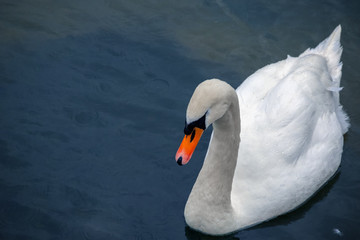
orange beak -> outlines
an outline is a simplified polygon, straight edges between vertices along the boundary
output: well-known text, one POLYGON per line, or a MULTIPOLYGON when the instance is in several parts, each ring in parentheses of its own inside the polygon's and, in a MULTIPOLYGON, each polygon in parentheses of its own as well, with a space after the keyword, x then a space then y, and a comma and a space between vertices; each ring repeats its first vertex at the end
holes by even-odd
POLYGON ((181 144, 176 154, 175 159, 179 165, 184 165, 189 162, 194 151, 204 131, 205 130, 195 127, 190 135, 185 135, 181 144))

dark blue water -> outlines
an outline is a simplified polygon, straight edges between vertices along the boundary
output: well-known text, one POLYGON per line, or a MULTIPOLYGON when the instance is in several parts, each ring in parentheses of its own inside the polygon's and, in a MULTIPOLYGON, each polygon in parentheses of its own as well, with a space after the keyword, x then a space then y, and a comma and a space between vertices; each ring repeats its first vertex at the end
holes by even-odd
POLYGON ((215 239, 188 229, 184 223, 183 210, 207 149, 210 131, 206 132, 191 161, 186 167, 179 167, 173 158, 182 138, 186 106, 196 85, 207 78, 221 78, 236 87, 251 73, 265 65, 286 58, 287 53, 294 56, 322 41, 338 24, 342 24, 343 64, 341 102, 351 118, 352 127, 346 136, 341 169, 331 182, 306 204, 296 211, 271 221, 222 239, 360 239, 360 61, 360 4, 356 1, 246 1, 148 1, 8 1, 0 0, 0 239, 215 239))

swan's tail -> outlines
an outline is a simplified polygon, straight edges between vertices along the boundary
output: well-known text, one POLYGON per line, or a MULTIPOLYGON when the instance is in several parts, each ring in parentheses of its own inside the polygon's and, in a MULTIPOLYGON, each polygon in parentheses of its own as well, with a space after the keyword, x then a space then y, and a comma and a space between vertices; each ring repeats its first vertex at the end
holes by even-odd
POLYGON ((335 83, 333 87, 339 88, 342 71, 341 73, 342 68, 342 64, 340 61, 341 55, 343 50, 340 41, 341 29, 340 25, 335 28, 335 29, 330 36, 320 43, 317 47, 312 49, 308 49, 299 56, 301 57, 310 54, 317 54, 322 56, 326 58, 328 66, 333 82, 335 83))
POLYGON ((338 105, 336 113, 338 118, 341 125, 343 134, 347 132, 350 125, 349 121, 349 117, 347 115, 343 110, 343 108, 339 100, 339 91, 343 88, 339 86, 342 74, 342 63, 340 60, 343 49, 340 42, 341 30, 341 24, 335 28, 335 29, 330 36, 320 43, 317 47, 312 49, 308 49, 298 57, 304 56, 310 54, 317 54, 323 56, 327 60, 327 64, 333 83, 330 87, 327 88, 328 90, 333 92, 336 104, 338 105))

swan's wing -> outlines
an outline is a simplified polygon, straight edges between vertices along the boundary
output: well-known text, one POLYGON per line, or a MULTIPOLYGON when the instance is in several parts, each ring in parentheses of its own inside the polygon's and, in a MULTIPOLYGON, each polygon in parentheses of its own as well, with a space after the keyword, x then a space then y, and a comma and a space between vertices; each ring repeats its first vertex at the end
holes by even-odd
MULTIPOLYGON (((263 162, 264 157, 271 160, 273 165, 275 161, 286 161, 289 163, 294 163, 311 148, 310 144, 317 126, 320 119, 328 118, 336 112, 337 106, 335 101, 333 92, 328 89, 332 82, 329 72, 327 70, 326 60, 322 57, 318 55, 308 55, 300 58, 291 58, 268 66, 258 71, 241 85, 237 90, 240 104, 241 124, 241 144, 251 144, 254 146, 246 146, 246 152, 255 151, 250 153, 263 162)), ((340 124, 335 115, 333 122, 328 127, 339 129, 340 124)))
POLYGON ((337 105, 335 101, 333 92, 327 89, 331 79, 324 58, 318 55, 310 55, 299 58, 290 58, 261 69, 249 78, 252 82, 246 82, 237 89, 240 106, 241 126, 240 141, 238 160, 234 176, 232 192, 232 200, 235 208, 239 212, 247 211, 246 215, 250 219, 254 216, 263 216, 264 220, 270 217, 289 211, 303 202, 309 197, 334 174, 340 163, 343 142, 341 125, 336 114, 337 105))
POLYGON ((238 95, 240 108, 241 124, 240 143, 237 163, 232 188, 232 204, 240 216, 248 222, 256 223, 287 212, 297 207, 317 191, 335 172, 340 164, 343 142, 342 134, 346 132, 349 126, 346 115, 342 110, 339 100, 339 86, 341 74, 341 63, 339 62, 341 53, 340 38, 340 26, 327 39, 314 49, 307 50, 297 58, 289 57, 285 60, 267 66, 259 70, 252 75, 236 90, 238 95))

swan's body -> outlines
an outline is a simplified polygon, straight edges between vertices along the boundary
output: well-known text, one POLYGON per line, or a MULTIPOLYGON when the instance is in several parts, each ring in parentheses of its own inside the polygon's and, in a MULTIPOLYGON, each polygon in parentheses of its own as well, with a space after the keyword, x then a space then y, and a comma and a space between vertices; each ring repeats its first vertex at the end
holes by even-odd
MULTIPOLYGON (((187 109, 185 134, 196 131, 201 118, 205 124, 205 128, 213 123, 213 132, 205 160, 185 207, 185 219, 189 226, 202 232, 215 235, 225 234, 257 224, 293 210, 314 194, 336 171, 340 164, 343 145, 343 135, 349 127, 346 115, 343 111, 339 101, 341 70, 340 58, 342 50, 340 43, 340 35, 341 29, 339 25, 331 35, 314 49, 309 49, 296 58, 289 57, 285 60, 269 65, 259 70, 249 77, 236 91, 226 83, 215 79, 203 82, 196 89, 187 109)), ((179 164, 186 163, 192 155, 187 156, 181 148, 176 157, 179 164)))

